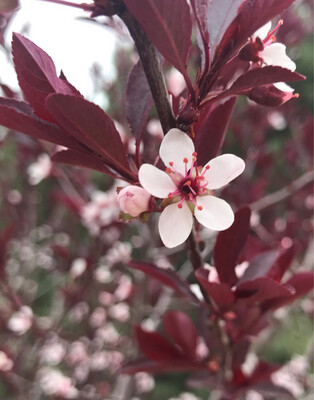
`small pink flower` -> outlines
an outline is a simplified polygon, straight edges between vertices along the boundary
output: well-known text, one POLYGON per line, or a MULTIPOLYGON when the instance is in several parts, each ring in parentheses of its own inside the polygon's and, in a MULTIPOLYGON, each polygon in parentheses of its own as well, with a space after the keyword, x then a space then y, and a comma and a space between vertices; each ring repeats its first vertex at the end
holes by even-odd
POLYGON ((44 179, 50 175, 52 168, 52 163, 50 158, 48 154, 40 154, 36 162, 30 164, 28 168, 27 169, 28 176, 28 180, 31 185, 36 185, 42 181, 44 179))
POLYGON ((122 211, 134 217, 138 216, 142 213, 148 210, 149 206, 150 194, 144 189, 140 187, 136 186, 126 186, 119 192, 118 197, 119 204, 122 211))
POLYGON ((162 160, 166 166, 166 172, 162 171, 150 164, 144 164, 140 167, 139 174, 140 183, 149 193, 158 198, 167 199, 168 204, 161 214, 159 221, 159 232, 162 240, 166 247, 171 248, 183 243, 188 237, 192 229, 193 223, 193 215, 201 224, 210 229, 218 231, 224 230, 230 227, 234 220, 234 214, 229 204, 223 200, 215 197, 213 190, 223 187, 243 172, 246 163, 240 158, 231 154, 225 154, 212 159, 201 170, 197 164, 197 155, 192 141, 188 135, 177 129, 171 129, 162 141, 159 153, 162 160))
POLYGON ((255 32, 253 36, 253 39, 259 38, 262 42, 264 48, 258 52, 259 58, 267 65, 279 66, 290 70, 295 72, 296 64, 286 55, 286 46, 281 43, 275 42, 274 34, 282 24, 282 19, 272 31, 271 28, 271 22, 269 22, 255 32))

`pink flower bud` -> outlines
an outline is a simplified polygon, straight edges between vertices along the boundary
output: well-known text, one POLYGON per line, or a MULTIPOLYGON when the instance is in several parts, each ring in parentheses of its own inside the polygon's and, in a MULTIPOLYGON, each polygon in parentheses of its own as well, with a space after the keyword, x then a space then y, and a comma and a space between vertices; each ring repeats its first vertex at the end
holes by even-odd
POLYGON ((127 213, 133 217, 136 217, 142 213, 148 210, 149 206, 149 202, 151 195, 144 189, 137 186, 127 186, 120 191, 118 195, 118 199, 120 207, 123 212, 127 213))

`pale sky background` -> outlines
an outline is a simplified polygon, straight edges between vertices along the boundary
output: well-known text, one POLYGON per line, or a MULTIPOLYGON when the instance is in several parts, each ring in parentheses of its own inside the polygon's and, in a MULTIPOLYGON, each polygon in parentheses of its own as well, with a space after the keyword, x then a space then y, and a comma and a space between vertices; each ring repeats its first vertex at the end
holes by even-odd
MULTIPOLYGON (((5 42, 10 45, 13 32, 22 32, 24 27, 28 28, 27 37, 49 54, 55 63, 58 74, 62 70, 69 81, 87 98, 103 106, 105 101, 102 95, 95 96, 91 72, 91 66, 95 61, 102 69, 102 75, 108 80, 112 80, 116 73, 113 63, 113 54, 117 39, 112 30, 86 21, 78 20, 77 17, 88 17, 89 13, 84 12, 83 10, 37 0, 21 0, 21 8, 11 22, 6 32, 5 42)), ((1 81, 8 84, 14 89, 18 88, 15 73, 3 50, 0 50, 0 67, 1 81)), ((80 3, 84 0, 72 0, 73 2, 80 3)))

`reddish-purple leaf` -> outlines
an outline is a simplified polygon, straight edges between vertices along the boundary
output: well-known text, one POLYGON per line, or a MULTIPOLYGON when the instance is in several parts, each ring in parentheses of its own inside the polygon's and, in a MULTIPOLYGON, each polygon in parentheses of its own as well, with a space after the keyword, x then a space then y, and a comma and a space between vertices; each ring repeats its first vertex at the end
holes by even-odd
POLYGON ((280 255, 278 257, 267 274, 268 277, 280 282, 283 276, 290 266, 296 255, 296 250, 297 250, 295 245, 291 244, 291 246, 281 251, 280 255))
POLYGON ((208 8, 209 0, 191 0, 191 4, 194 14, 198 28, 199 35, 197 35, 197 40, 199 47, 201 51, 202 67, 202 71, 206 74, 208 72, 209 64, 209 41, 208 18, 208 8))
POLYGON ((210 49, 213 55, 216 48, 220 42, 225 32, 238 13, 238 9, 245 0, 210 0, 208 8, 208 18, 207 16, 209 33, 210 43, 210 49))
POLYGON ((191 3, 195 17, 197 21, 200 32, 202 37, 209 43, 209 36, 208 15, 208 6, 211 0, 191 0, 191 3))
POLYGON ((262 360, 260 360, 254 369, 248 380, 251 385, 266 381, 270 379, 271 375, 281 367, 280 365, 274 364, 269 363, 262 360))
POLYGON ((229 306, 235 301, 235 297, 229 285, 225 283, 209 282, 208 277, 208 271, 203 268, 198 268, 195 275, 209 296, 217 305, 222 307, 229 306))
POLYGON ((185 358, 183 353, 179 349, 173 345, 162 336, 156 332, 148 331, 144 330, 141 326, 136 326, 136 336, 139 347, 143 354, 147 356, 148 358, 158 362, 167 362, 173 360, 181 360, 185 358))
POLYGON ((163 318, 163 322, 164 326, 166 332, 176 345, 180 347, 180 348, 186 356, 188 358, 195 360, 196 356, 196 351, 198 336, 199 336, 191 320, 187 315, 180 311, 171 310, 166 313, 163 318))
POLYGON ((0 233, 0 279, 4 279, 5 274, 5 270, 7 255, 7 248, 8 244, 12 237, 15 227, 13 224, 7 227, 4 231, 0 233))
POLYGON ((284 306, 309 293, 314 287, 314 273, 311 271, 304 271, 306 272, 301 272, 294 275, 284 284, 290 286, 295 290, 295 293, 291 295, 281 299, 277 299, 271 300, 265 303, 263 307, 265 310, 274 309, 284 306))
POLYGON ((270 84, 278 82, 286 82, 303 80, 306 78, 302 75, 288 69, 277 66, 265 66, 267 67, 253 69, 240 76, 232 85, 223 95, 230 95, 238 94, 247 90, 263 85, 270 84))
POLYGON ((45 108, 45 98, 52 93, 57 93, 78 95, 78 91, 66 83, 66 79, 57 77, 55 66, 50 56, 32 42, 18 33, 13 33, 12 49, 15 67, 20 86, 26 98, 31 105, 38 116, 49 121, 53 120, 45 108))
POLYGON ((165 58, 169 62, 179 70, 184 76, 188 86, 192 85, 186 71, 186 61, 190 50, 191 42, 192 23, 190 14, 190 10, 186 0, 143 0, 140 2, 137 0, 123 0, 129 10, 136 18, 143 28, 151 41, 165 58))
POLYGON ((195 143, 195 147, 199 164, 204 166, 209 160, 217 156, 221 151, 232 112, 236 103, 237 97, 233 97, 222 104, 221 104, 212 110, 210 110, 203 120, 196 134, 195 143))
POLYGON ((188 284, 183 280, 179 276, 175 271, 168 269, 163 269, 149 263, 138 261, 132 261, 129 263, 129 267, 133 269, 139 270, 143 272, 149 276, 155 279, 174 290, 179 296, 186 298, 194 302, 199 303, 199 301, 190 289, 188 284))
POLYGON ((235 214, 235 220, 232 226, 228 229, 219 233, 217 237, 214 249, 214 262, 221 282, 227 283, 230 287, 236 283, 237 279, 235 272, 235 268, 238 257, 246 241, 249 232, 251 211, 249 207, 246 206, 239 209, 235 214))
POLYGON ((196 370, 207 369, 206 365, 199 363, 194 363, 186 359, 173 359, 166 362, 156 362, 143 357, 142 357, 133 361, 127 362, 121 369, 121 373, 131 375, 141 371, 143 371, 154 374, 160 373, 180 371, 189 371, 196 370))
POLYGON ((261 105, 269 107, 276 107, 281 105, 285 103, 295 97, 297 97, 291 92, 285 92, 280 90, 273 85, 263 85, 265 86, 260 86, 256 88, 251 89, 249 92, 245 93, 251 101, 252 100, 261 105))
POLYGON ((226 31, 217 49, 215 56, 215 62, 217 62, 221 65, 233 56, 255 31, 268 22, 290 5, 295 0, 246 0, 240 8, 238 14, 226 31))
POLYGON ((47 97, 46 102, 46 107, 63 129, 97 154, 109 165, 124 176, 133 177, 129 168, 123 144, 112 120, 100 107, 82 98, 74 96, 70 96, 59 94, 52 94, 47 97))
POLYGON ((51 157, 51 160, 58 163, 77 166, 92 169, 114 177, 117 176, 105 165, 103 160, 102 160, 92 153, 89 154, 78 151, 72 150, 65 150, 67 151, 62 151, 55 154, 51 157))
POLYGON ((279 250, 269 250, 271 251, 266 251, 257 255, 250 263, 248 267, 241 278, 238 282, 238 285, 246 281, 251 281, 251 280, 259 277, 263 277, 267 276, 274 263, 279 255, 279 250))
POLYGON ((244 282, 237 286, 235 294, 239 299, 247 299, 250 303, 255 302, 262 302, 274 298, 291 296, 295 292, 269 278, 265 277, 260 277, 255 279, 244 282))
POLYGON ((37 139, 43 140, 70 148, 84 151, 84 147, 77 141, 67 134, 56 125, 40 119, 35 115, 29 105, 26 103, 12 99, 8 99, 0 98, 0 124, 10 129, 15 130, 33 137, 37 139))
POLYGON ((279 386, 276 385, 271 382, 264 382, 256 384, 251 388, 255 391, 256 391, 267 398, 279 399, 284 400, 296 400, 295 396, 293 395, 291 391, 283 387, 279 386))
POLYGON ((0 13, 7 13, 16 9, 19 7, 19 0, 1 0, 0 5, 0 13))
POLYGON ((150 88, 147 81, 143 68, 141 61, 137 61, 139 62, 135 65, 130 74, 126 90, 125 105, 126 114, 131 127, 132 132, 136 138, 140 138, 142 132, 144 128, 148 118, 151 109, 153 104, 153 100, 150 88))

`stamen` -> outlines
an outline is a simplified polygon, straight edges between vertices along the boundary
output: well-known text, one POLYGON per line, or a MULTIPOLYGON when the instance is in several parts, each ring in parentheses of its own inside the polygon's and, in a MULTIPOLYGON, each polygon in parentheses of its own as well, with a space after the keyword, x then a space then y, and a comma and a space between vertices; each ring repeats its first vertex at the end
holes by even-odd
MULTIPOLYGON (((193 189, 191 185, 191 181, 187 181, 185 185, 186 185, 190 188, 188 189, 193 193, 194 197, 196 194, 195 190, 193 189)), ((190 196, 191 195, 192 197, 192 194, 190 194, 189 193, 189 198, 190 196)))
POLYGON ((283 20, 281 19, 272 31, 268 33, 267 37, 263 40, 263 44, 265 45, 269 40, 272 44, 272 42, 276 41, 276 39, 274 35, 274 34, 279 28, 283 23, 283 20))
POLYGON ((181 193, 179 189, 178 189, 174 191, 169 193, 168 196, 168 198, 172 198, 177 195, 180 195, 181 193))
POLYGON ((189 197, 189 201, 190 201, 196 206, 197 206, 196 202, 192 194, 190 192, 189 197))
POLYGON ((183 206, 183 203, 185 200, 183 197, 180 202, 178 203, 178 207, 180 210, 183 206))

